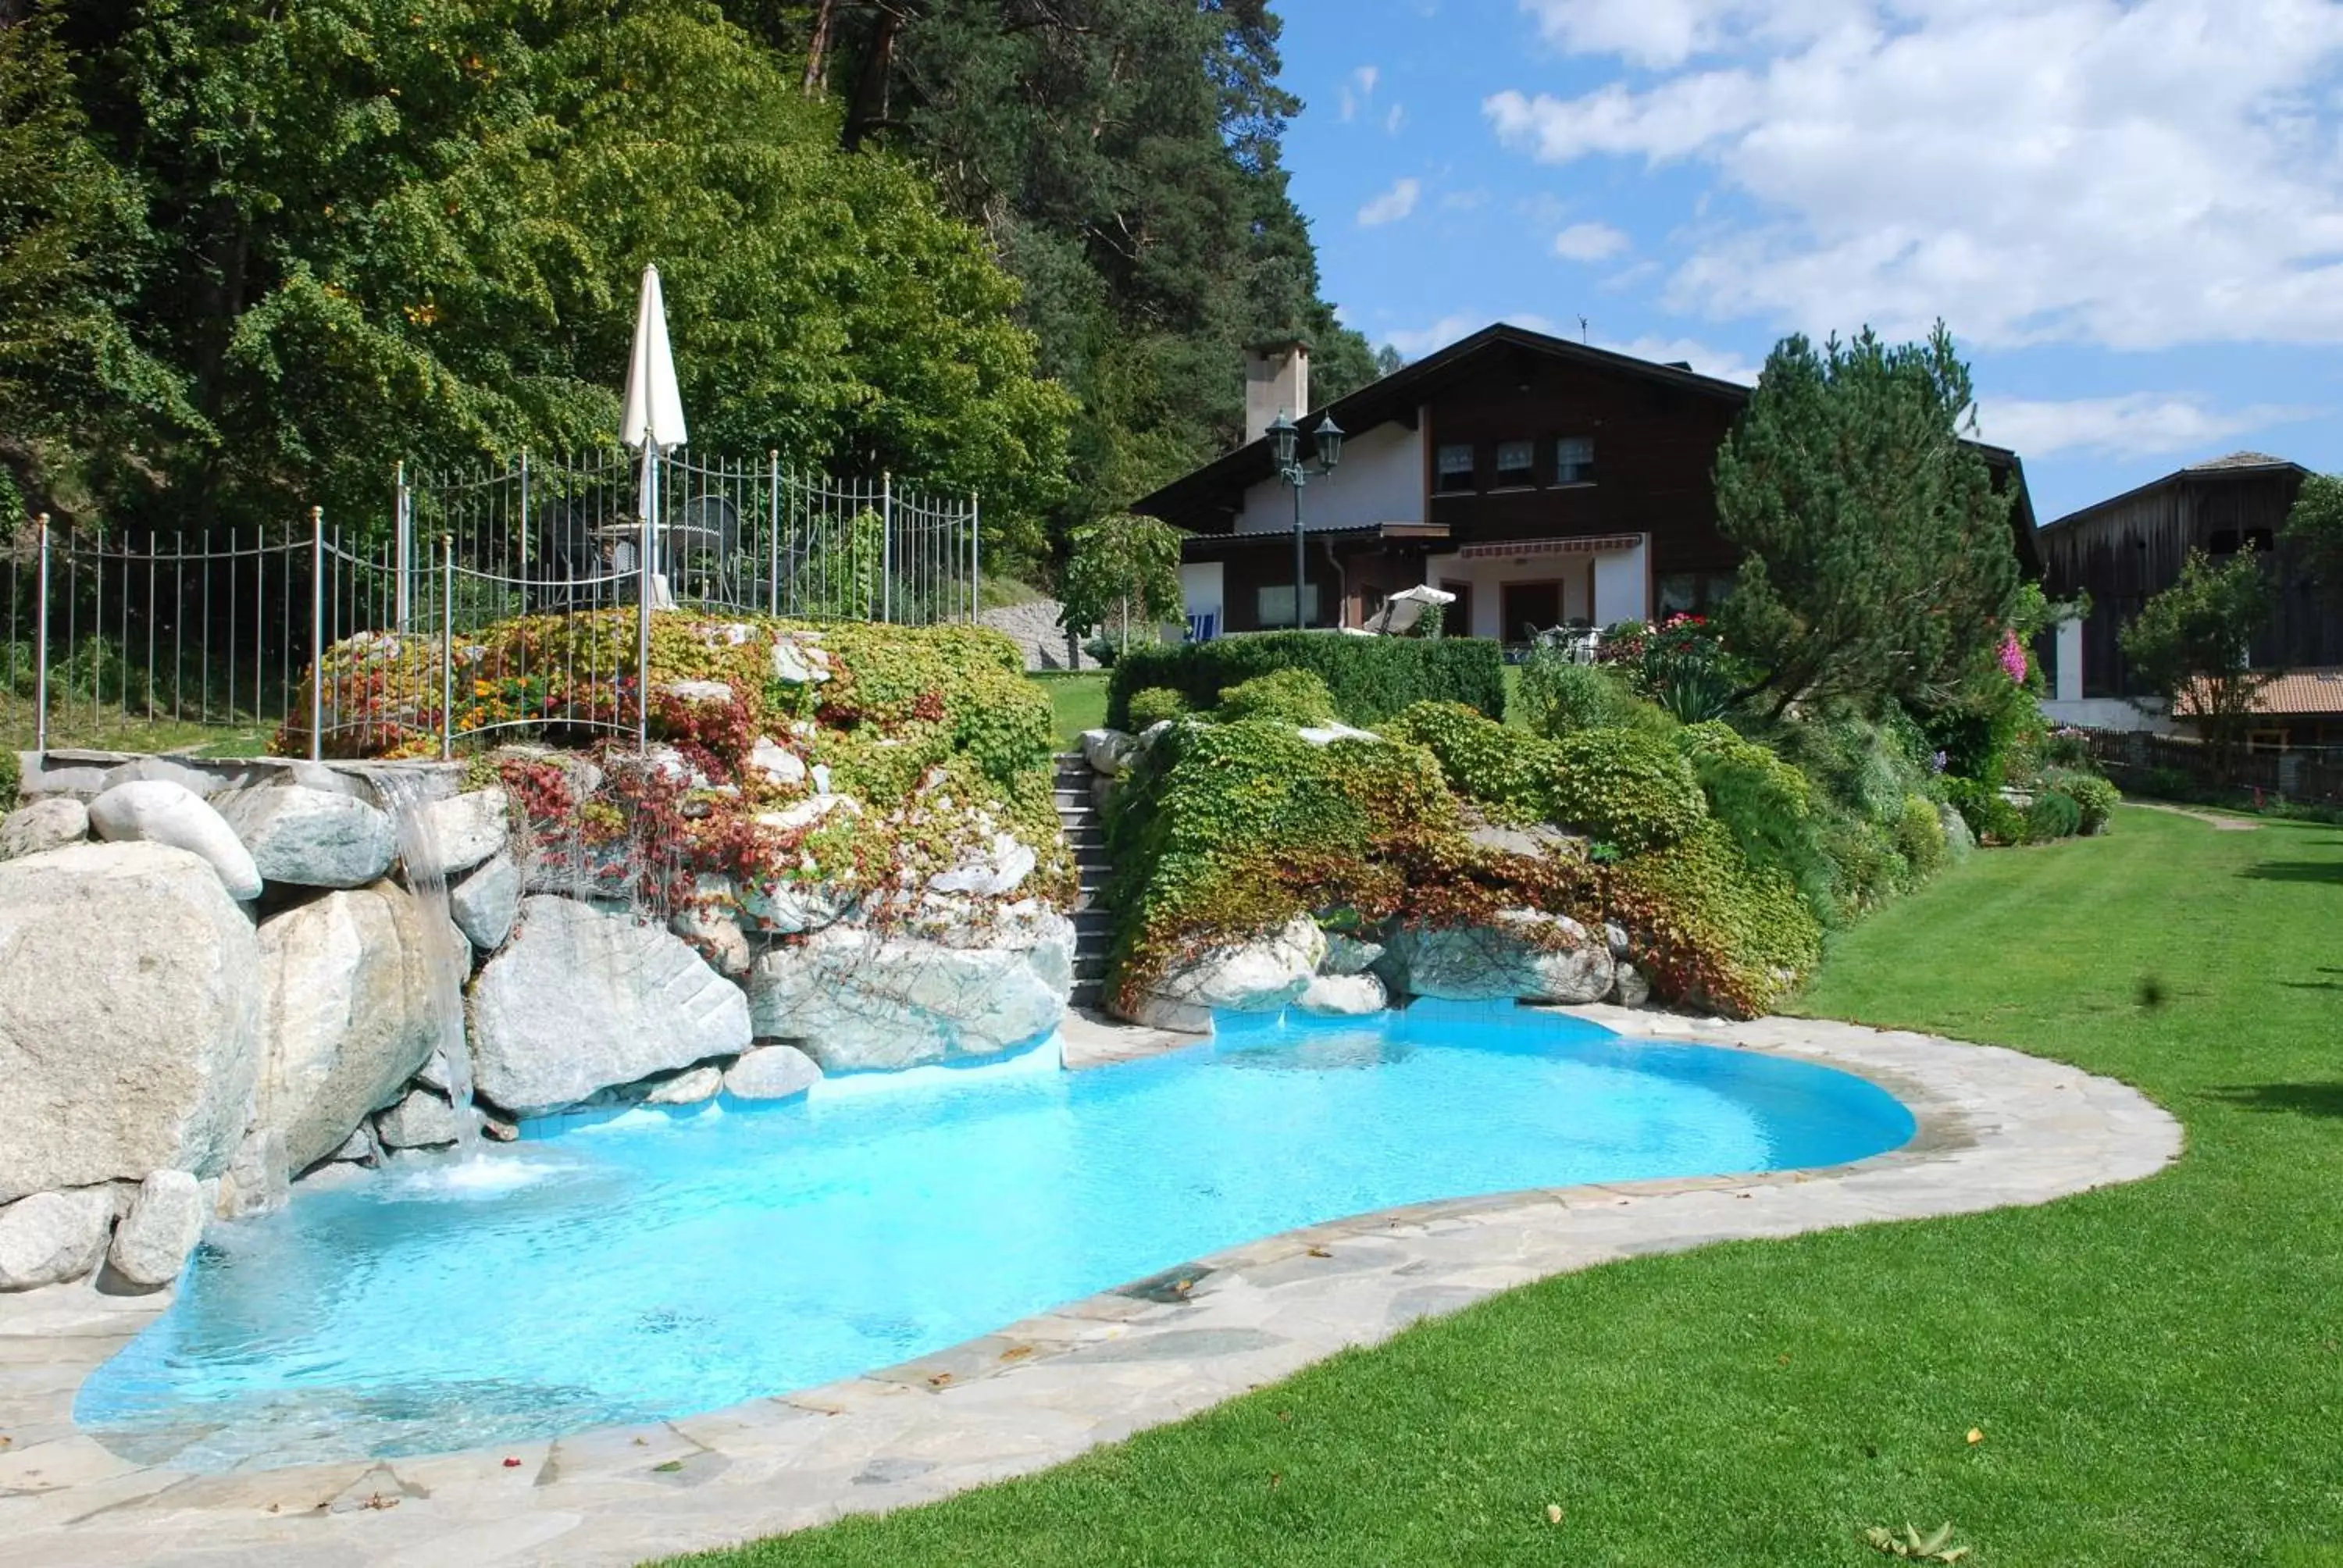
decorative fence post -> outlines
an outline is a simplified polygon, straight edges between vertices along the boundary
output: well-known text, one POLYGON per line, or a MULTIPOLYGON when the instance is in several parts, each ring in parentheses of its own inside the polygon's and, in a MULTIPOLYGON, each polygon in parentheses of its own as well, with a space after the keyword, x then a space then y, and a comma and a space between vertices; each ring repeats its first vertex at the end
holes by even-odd
POLYGON ((411 499, 405 460, 400 460, 396 468, 394 505, 394 553, 393 614, 395 629, 403 637, 412 629, 412 578, 417 565, 414 560, 411 499))
POLYGON ((312 591, 309 676, 309 760, 319 761, 322 756, 322 666, 325 650, 324 633, 325 618, 324 606, 326 587, 325 546, 321 507, 313 506, 310 511, 312 528, 312 591))
POLYGON ((452 759, 453 722, 453 595, 454 575, 452 534, 442 534, 441 538, 441 580, 442 703, 440 730, 440 755, 443 761, 452 759))
POLYGON ((35 752, 45 753, 47 749, 48 701, 50 571, 50 515, 44 511, 36 519, 38 558, 35 668, 35 752))

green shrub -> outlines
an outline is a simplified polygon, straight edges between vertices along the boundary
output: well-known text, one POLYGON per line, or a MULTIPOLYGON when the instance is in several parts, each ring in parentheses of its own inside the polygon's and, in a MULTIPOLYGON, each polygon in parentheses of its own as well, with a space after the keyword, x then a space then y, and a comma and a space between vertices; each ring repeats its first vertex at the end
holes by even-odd
POLYGON ((1713 817, 1725 825, 1752 864, 1775 869, 1789 879, 1818 918, 1835 915, 1835 867, 1825 852, 1807 778, 1767 749, 1745 739, 1721 721, 1710 720, 1681 729, 1676 743, 1691 763, 1713 817))
POLYGON ((1620 676, 1604 667, 1574 663, 1555 650, 1540 649, 1522 668, 1516 698, 1529 729, 1554 738, 1585 729, 1625 725, 1635 697, 1620 676))
POLYGON ((2036 795, 2024 819, 2028 840, 2036 842, 2046 842, 2074 836, 2079 831, 2083 815, 2082 808, 2073 797, 2060 790, 2046 789, 2036 795))
POLYGON ((1127 705, 1127 722, 1133 731, 1144 730, 1160 722, 1177 718, 1190 710, 1186 699, 1177 690, 1162 686, 1140 690, 1132 694, 1127 705))
POLYGON ((1609 729, 1580 732, 1554 740, 1554 769, 1547 779, 1546 806, 1552 819, 1586 833, 1598 841, 1629 853, 1675 844, 1696 828, 1707 815, 1702 790, 1690 764, 1669 742, 1634 729, 1609 729))
POLYGON ((1427 701, 1412 706, 1381 727, 1385 737, 1423 748, 1433 754, 1449 787, 1468 799, 1518 819, 1534 819, 1544 816, 1556 760, 1551 744, 1523 730, 1503 725, 1473 709, 1456 702, 1427 701))
POLYGON ((1252 678, 1222 691, 1215 717, 1222 722, 1240 722, 1251 719, 1268 719, 1304 727, 1323 727, 1336 721, 1334 700, 1323 679, 1310 669, 1286 668, 1252 678))
POLYGON ((2093 773, 2077 771, 2055 771, 2045 775, 2045 785, 2074 799, 2080 811, 2078 831, 2083 836, 2093 836, 2104 832, 2121 797, 2117 788, 2108 780, 2093 773))
POLYGON ((1933 877, 1947 864, 1950 853, 1944 824, 1936 802, 1917 795, 1906 798, 1905 809, 1895 831, 1895 846, 1906 863, 1916 882, 1933 877))
POLYGON ((2025 816, 2001 796, 1998 791, 1971 779, 1953 778, 1945 780, 1946 793, 1978 844, 1993 843, 2014 845, 2026 841, 2025 816))
POLYGON ((1634 957, 1662 996, 1745 1016, 1769 1011, 1795 989, 1820 959, 1821 927, 1788 879, 1774 869, 1750 866, 1722 823, 1706 822, 1668 849, 1632 858, 1611 872, 1605 911, 1637 935, 1634 957))
POLYGON ((1460 701, 1494 719, 1503 717, 1504 698, 1503 663, 1498 644, 1483 639, 1445 638, 1418 639, 1288 631, 1231 636, 1202 643, 1133 647, 1119 659, 1111 676, 1108 723, 1116 729, 1131 729, 1130 704, 1132 695, 1152 687, 1179 690, 1192 709, 1211 708, 1224 689, 1277 669, 1297 668, 1316 672, 1332 694, 1337 718, 1369 729, 1416 702, 1428 699, 1460 701))

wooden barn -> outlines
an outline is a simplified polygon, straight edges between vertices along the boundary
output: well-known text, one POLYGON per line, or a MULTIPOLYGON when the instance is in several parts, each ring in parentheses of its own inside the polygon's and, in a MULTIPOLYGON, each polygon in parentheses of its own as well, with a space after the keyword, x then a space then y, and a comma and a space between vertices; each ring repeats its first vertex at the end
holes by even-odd
POLYGON ((2168 728, 2168 723, 2151 720, 2132 699, 2151 697, 2133 676, 2121 653, 2117 634, 2151 596, 2177 581, 2187 550, 2197 548, 2219 559, 2248 547, 2270 558, 2278 588, 2278 607, 2270 628, 2251 648, 2256 663, 2299 671, 2305 678, 2275 685, 2264 696, 2271 718, 2259 739, 2263 744, 2300 746, 2343 741, 2343 707, 2331 699, 2343 681, 2323 678, 2343 673, 2343 618, 2323 599, 2295 550, 2281 540, 2283 527, 2308 470, 2291 461, 2258 453, 2241 452, 2190 467, 2053 521, 2038 536, 2046 590, 2056 598, 2087 592, 2092 608, 2084 622, 2063 628, 2054 657, 2055 717, 2093 728, 2168 728))

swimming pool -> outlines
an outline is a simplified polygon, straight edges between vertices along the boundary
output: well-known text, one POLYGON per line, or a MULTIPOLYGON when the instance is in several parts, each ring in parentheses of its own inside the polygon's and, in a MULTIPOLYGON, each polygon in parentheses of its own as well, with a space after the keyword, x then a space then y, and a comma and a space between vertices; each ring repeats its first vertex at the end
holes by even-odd
POLYGON ((1508 1007, 1425 1002, 1366 1020, 1225 1019, 1214 1041, 1150 1060, 1071 1073, 1005 1070, 830 1081, 803 1101, 770 1108, 640 1112, 490 1152, 470 1166, 412 1161, 353 1183, 297 1193, 288 1211, 223 1229, 201 1247, 174 1307, 85 1382, 75 1405, 79 1424, 126 1457, 203 1471, 383 1456, 508 1442, 704 1411, 895 1364, 1238 1242, 1322 1221, 1420 1201, 1578 1183, 1836 1164, 1900 1146, 1916 1128, 1902 1102, 1866 1081, 1807 1063, 1706 1047, 1629 1041, 1582 1020, 1508 1007))

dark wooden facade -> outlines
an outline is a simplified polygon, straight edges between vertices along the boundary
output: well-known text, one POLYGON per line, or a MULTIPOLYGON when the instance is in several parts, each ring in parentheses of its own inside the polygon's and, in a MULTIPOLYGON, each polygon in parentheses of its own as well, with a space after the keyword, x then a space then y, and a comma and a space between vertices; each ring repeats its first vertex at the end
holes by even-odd
MULTIPOLYGON (((1390 424, 1420 434, 1422 475, 1401 516, 1332 517, 1317 488, 1310 490, 1309 580, 1321 586, 1314 626, 1359 625, 1390 592, 1427 581, 1427 566, 1471 548, 1513 542, 1642 538, 1646 613, 1712 607, 1728 587, 1739 553, 1718 531, 1713 477, 1716 454, 1751 397, 1750 387, 1698 375, 1682 364, 1657 364, 1499 324, 1296 420, 1306 431, 1329 414, 1352 437, 1390 424), (1470 490, 1448 494, 1438 472, 1443 447, 1470 446, 1474 464, 1470 490), (1593 481, 1575 482, 1559 467, 1564 439, 1592 443, 1593 481), (1500 446, 1527 441, 1534 456, 1526 474, 1500 474, 1500 446)), ((1294 580, 1291 533, 1239 532, 1248 498, 1276 478, 1267 440, 1256 440, 1140 499, 1133 509, 1166 519, 1190 533, 1182 558, 1222 563, 1226 631, 1258 629, 1260 589, 1283 590, 1294 580)), ((2030 575, 2039 574, 2035 520, 2017 456, 2005 449, 1978 446, 2002 487, 2015 492, 2012 540, 2030 575)), ((1483 580, 1472 591, 1520 593, 1523 614, 1506 609, 1498 619, 1510 638, 1515 619, 1557 621, 1561 583, 1483 580)), ((1583 559, 1556 564, 1556 575, 1587 569, 1583 559)))
POLYGON ((2290 462, 2255 454, 2240 454, 2180 471, 2055 521, 2040 532, 2046 588, 2055 599, 2087 592, 2092 604, 2082 634, 2084 698, 2130 698, 2148 695, 2133 677, 2120 651, 2118 633, 2152 595, 2175 584, 2191 548, 2222 558, 2248 545, 2269 557, 2278 586, 2278 608, 2271 628, 2252 648, 2257 664, 2299 667, 2343 665, 2343 618, 2323 602, 2295 550, 2282 542, 2282 528, 2308 470, 2290 462))

